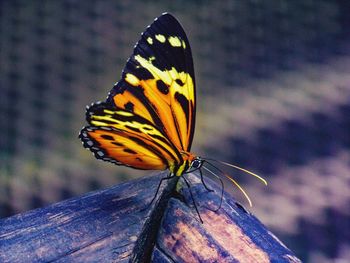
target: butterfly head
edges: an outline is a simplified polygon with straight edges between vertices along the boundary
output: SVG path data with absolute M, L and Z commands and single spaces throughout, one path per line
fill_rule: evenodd
M 189 170 L 193 171 L 201 168 L 202 164 L 203 164 L 203 160 L 198 156 L 196 157 L 191 161 L 190 165 Z
M 203 162 L 202 158 L 191 153 L 185 152 L 182 153 L 183 161 L 179 166 L 172 168 L 174 169 L 170 169 L 176 176 L 180 176 L 184 174 L 185 173 L 190 173 L 199 169 L 202 167 Z

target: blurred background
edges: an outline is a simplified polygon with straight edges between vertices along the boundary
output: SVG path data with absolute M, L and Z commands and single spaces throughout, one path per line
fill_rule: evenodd
M 196 74 L 198 103 L 197 122 L 193 151 L 200 155 L 230 162 L 254 171 L 268 180 L 268 188 L 252 177 L 232 171 L 249 193 L 255 205 L 250 210 L 305 262 L 350 262 L 350 62 L 350 1 L 318 0 L 271 1 L 253 0 L 219 1 L 89 1 L 29 1 L 1 0 L 0 8 L 0 217 L 5 217 L 145 175 L 150 172 L 132 170 L 98 161 L 83 147 L 77 137 L 79 131 L 85 124 L 85 105 L 104 99 L 119 77 L 124 65 L 141 33 L 157 16 L 166 11 L 173 13 L 184 26 L 192 47 Z M 236 189 L 233 194 L 245 205 L 249 206 Z

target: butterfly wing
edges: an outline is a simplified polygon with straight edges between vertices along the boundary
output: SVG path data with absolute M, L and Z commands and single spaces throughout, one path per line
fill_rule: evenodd
M 131 112 L 120 109 L 110 109 L 106 103 L 96 103 L 88 109 L 86 117 L 90 126 L 84 127 L 81 131 L 79 136 L 83 142 L 84 147 L 89 148 L 97 158 L 120 165 L 124 165 L 139 169 L 163 170 L 167 168 L 177 166 L 181 159 L 181 155 L 166 137 L 151 123 L 146 119 Z
M 193 139 L 195 115 L 195 88 L 192 57 L 190 47 L 186 36 L 179 22 L 169 14 L 163 14 L 150 25 L 142 35 L 141 39 L 136 45 L 133 53 L 127 62 L 122 74 L 122 78 L 113 88 L 109 94 L 106 102 L 94 104 L 87 109 L 86 117 L 90 126 L 84 127 L 81 131 L 79 136 L 83 142 L 84 146 L 92 151 L 98 159 L 112 162 L 119 165 L 124 165 L 140 169 L 162 170 L 168 168 L 172 169 L 184 163 L 180 151 L 189 151 Z
M 114 163 L 118 165 L 124 165 L 139 169 L 162 170 L 168 168 L 167 161 L 163 159 L 162 155 L 158 154 L 152 150 L 154 148 L 150 145 L 146 145 L 143 139 L 138 136 L 129 136 L 124 132 L 108 127 L 96 128 L 98 127 L 85 127 L 81 132 L 81 138 L 84 143 L 84 147 L 90 148 L 90 149 L 98 159 L 100 159 Z M 143 146 L 137 143 L 142 141 Z
M 170 139 L 177 149 L 184 151 L 189 151 L 192 143 L 194 133 L 195 121 L 195 82 L 192 56 L 189 42 L 183 29 L 177 20 L 171 15 L 166 13 L 159 17 L 148 27 L 135 47 L 132 55 L 129 59 L 122 74 L 122 78 L 113 88 L 108 97 L 107 101 L 117 107 L 132 112 L 145 118 L 155 125 L 162 133 Z

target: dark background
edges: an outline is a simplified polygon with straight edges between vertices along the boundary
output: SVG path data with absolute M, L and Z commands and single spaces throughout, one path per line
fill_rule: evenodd
M 350 1 L 315 1 L 311 0 L 277 1 L 244 0 L 230 1 L 177 1 L 172 3 L 161 1 L 0 1 L 0 217 L 5 217 L 97 189 L 107 187 L 123 181 L 149 174 L 98 161 L 82 147 L 76 135 L 84 124 L 85 105 L 98 100 L 104 100 L 108 92 L 119 78 L 123 66 L 140 34 L 153 19 L 166 11 L 173 13 L 183 24 L 192 46 L 197 81 L 198 111 L 193 153 L 231 162 L 256 172 L 268 180 L 269 186 L 265 187 L 252 177 L 231 171 L 250 193 L 254 206 L 251 210 L 265 224 L 290 248 L 306 262 L 347 262 L 350 258 L 350 118 Z M 247 203 L 235 189 L 233 194 L 247 207 Z

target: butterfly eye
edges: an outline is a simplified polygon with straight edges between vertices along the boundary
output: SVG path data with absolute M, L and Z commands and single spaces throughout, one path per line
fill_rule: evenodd
M 199 159 L 194 159 L 191 164 L 191 168 L 196 169 L 200 168 L 202 163 L 203 162 Z

